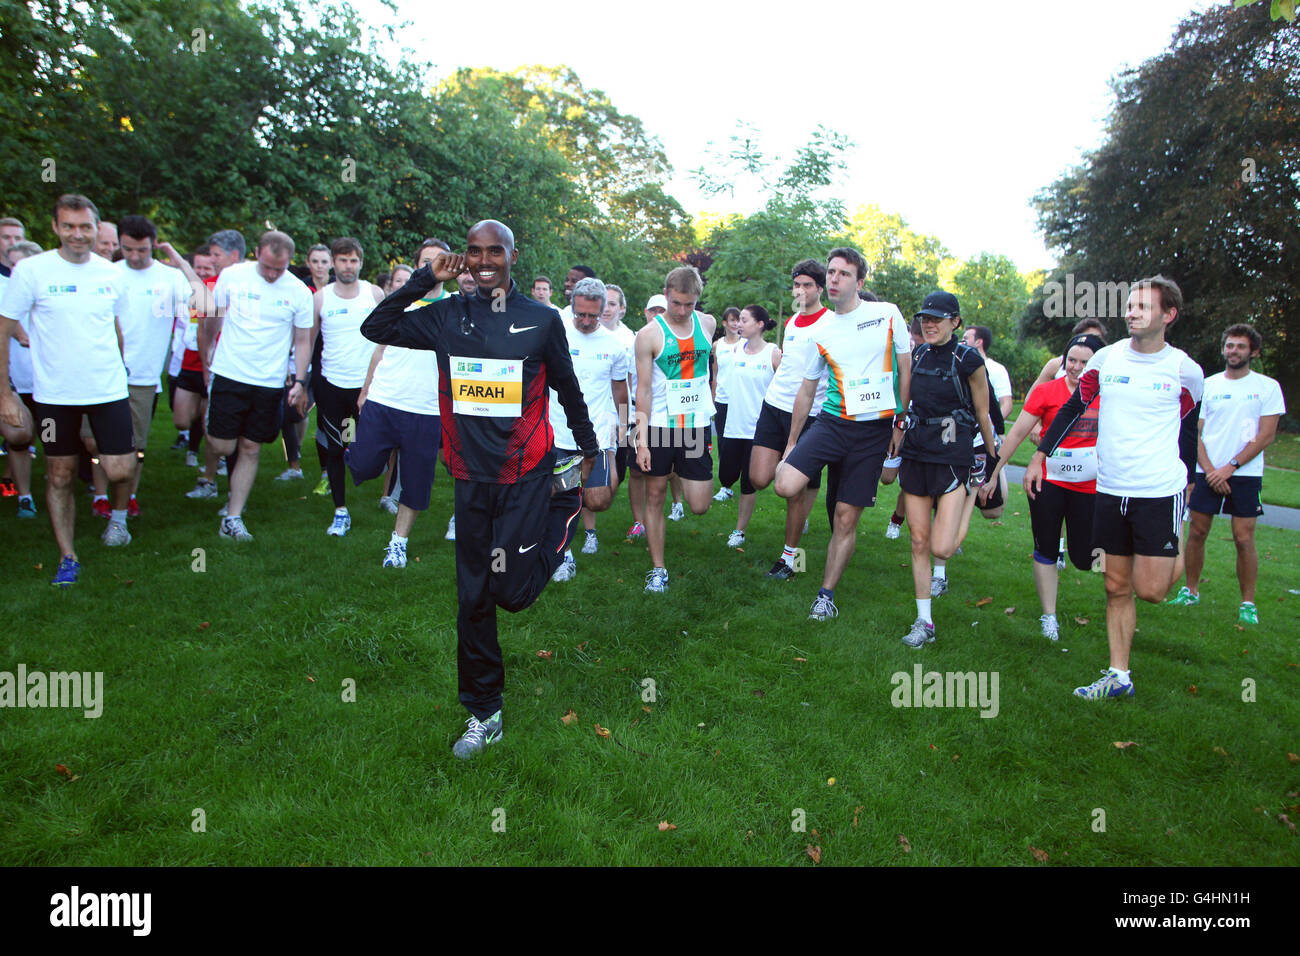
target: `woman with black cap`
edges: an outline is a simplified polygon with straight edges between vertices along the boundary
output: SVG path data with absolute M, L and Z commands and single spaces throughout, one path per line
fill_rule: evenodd
M 1043 636 L 1055 641 L 1060 636 L 1056 611 L 1061 528 L 1065 525 L 1070 559 L 1079 570 L 1090 570 L 1093 561 L 1092 534 L 1096 471 L 1097 408 L 1094 404 L 1076 421 L 1056 451 L 1034 472 L 1026 470 L 1023 482 L 1029 501 L 1034 547 L 1034 579 L 1043 612 L 1040 621 Z M 1076 335 L 1065 350 L 1064 376 L 1033 387 L 1012 429 L 980 495 L 984 499 L 1018 446 L 1041 423 L 1045 430 L 1077 388 L 1079 377 L 1090 359 L 1105 343 L 1095 334 Z

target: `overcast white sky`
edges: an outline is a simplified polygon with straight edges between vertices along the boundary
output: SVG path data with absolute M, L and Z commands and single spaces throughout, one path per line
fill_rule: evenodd
M 782 153 L 822 123 L 855 141 L 841 193 L 848 207 L 870 202 L 903 216 L 915 230 L 937 235 L 962 259 L 986 249 L 1011 256 L 1022 271 L 1053 264 L 1036 228 L 1029 199 L 1100 142 L 1111 103 L 1109 78 L 1166 49 L 1176 24 L 1187 14 L 1227 0 L 969 0 L 941 3 L 912 0 L 843 0 L 827 4 L 723 0 L 668 6 L 651 3 L 576 4 L 551 0 L 504 0 L 467 8 L 399 0 L 399 9 L 430 41 L 419 45 L 441 77 L 462 66 L 569 65 L 587 87 L 605 91 L 618 109 L 637 116 L 662 143 L 677 174 L 669 190 L 692 214 L 717 210 L 749 212 L 758 201 L 739 192 L 734 203 L 701 197 L 687 173 L 706 160 L 709 140 L 724 145 L 740 119 L 759 128 L 765 151 Z M 371 17 L 392 17 L 373 0 L 354 0 L 356 8 Z

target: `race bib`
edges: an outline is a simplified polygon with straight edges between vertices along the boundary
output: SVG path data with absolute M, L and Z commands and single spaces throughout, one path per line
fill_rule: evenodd
M 1086 448 L 1059 449 L 1046 459 L 1046 477 L 1053 481 L 1067 483 L 1083 483 L 1097 480 L 1097 459 L 1095 446 Z
M 521 412 L 523 360 L 503 360 L 449 356 L 454 414 L 493 417 L 519 417 Z
M 874 375 L 846 380 L 844 387 L 844 402 L 846 414 L 856 417 L 862 415 L 873 415 L 887 410 L 893 411 L 895 407 L 892 373 L 881 372 Z
M 701 416 L 700 420 L 692 417 L 691 421 L 696 425 L 709 416 L 712 411 L 708 380 L 703 378 L 669 379 L 666 383 L 666 397 L 667 413 L 670 418 L 681 415 L 690 416 Z

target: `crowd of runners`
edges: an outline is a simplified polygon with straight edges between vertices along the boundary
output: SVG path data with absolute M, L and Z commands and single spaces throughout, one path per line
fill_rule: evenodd
M 770 486 L 785 503 L 784 541 L 766 578 L 790 582 L 802 570 L 800 542 L 822 493 L 831 536 L 810 620 L 837 618 L 836 588 L 855 550 L 864 509 L 874 508 L 880 484 L 899 483 L 898 507 L 879 530 L 889 540 L 908 527 L 916 618 L 901 641 L 917 649 L 937 639 L 936 608 L 976 510 L 995 519 L 1006 505 L 1006 463 L 1027 438 L 1037 445 L 1024 476 L 1032 527 L 1032 576 L 1042 605 L 1041 634 L 1057 641 L 1057 575 L 1067 562 L 1104 575 L 1110 666 L 1075 695 L 1094 699 L 1134 694 L 1129 658 L 1136 621 L 1135 598 L 1165 602 L 1186 568 L 1186 582 L 1168 604 L 1195 606 L 1212 516 L 1231 515 L 1244 623 L 1256 623 L 1254 540 L 1266 448 L 1285 409 L 1277 382 L 1249 368 L 1263 344 L 1254 328 L 1237 323 L 1222 332 L 1225 371 L 1211 377 L 1165 337 L 1184 309 L 1178 285 L 1161 275 L 1134 282 L 1125 308 L 1126 337 L 1111 343 L 1104 322 L 1084 319 L 1043 370 L 1005 438 L 1014 400 L 1008 370 L 992 359 L 993 332 L 964 325 L 957 296 L 935 289 L 910 316 L 869 292 L 867 262 L 853 247 L 773 267 L 789 277 L 793 309 L 782 325 L 760 304 L 726 309 L 719 320 L 701 311 L 702 276 L 690 265 L 671 269 L 634 332 L 624 290 L 582 264 L 568 270 L 557 309 L 551 279 L 538 275 L 526 291 L 511 275 L 519 252 L 509 227 L 491 219 L 470 227 L 461 253 L 441 239 L 425 239 L 405 263 L 366 281 L 361 243 L 347 236 L 309 249 L 300 268 L 291 236 L 267 230 L 249 258 L 242 233 L 225 228 L 182 256 L 140 215 L 105 223 L 89 198 L 68 194 L 52 210 L 58 248 L 42 252 L 15 219 L 0 219 L 0 390 L 6 476 L 21 520 L 37 516 L 30 475 L 38 437 L 45 456 L 46 503 L 60 559 L 53 584 L 70 587 L 82 571 L 74 540 L 78 481 L 86 484 L 108 548 L 130 544 L 150 428 L 165 381 L 177 437 L 172 449 L 199 472 L 189 499 L 221 501 L 215 532 L 225 540 L 253 542 L 245 516 L 266 444 L 284 448 L 283 481 L 307 481 L 301 449 L 313 405 L 320 494 L 332 500 L 324 534 L 345 537 L 351 529 L 347 487 L 378 479 L 378 504 L 395 515 L 382 566 L 404 568 L 409 537 L 441 467 L 456 483 L 446 538 L 456 542 L 460 699 L 472 714 L 454 752 L 470 757 L 501 736 L 502 662 L 495 611 L 524 609 L 552 582 L 569 582 L 600 548 L 598 525 L 626 481 L 633 525 L 620 537 L 645 541 L 650 557 L 644 592 L 664 595 L 671 587 L 668 523 L 734 500 L 737 519 L 725 545 L 743 548 L 759 494 Z

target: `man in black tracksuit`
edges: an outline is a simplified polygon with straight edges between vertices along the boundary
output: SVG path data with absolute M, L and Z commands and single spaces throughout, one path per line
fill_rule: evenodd
M 471 713 L 467 730 L 452 749 L 457 757 L 469 758 L 501 738 L 501 700 L 504 671 L 496 624 L 496 607 L 515 612 L 533 604 L 561 562 L 581 506 L 580 488 L 552 493 L 555 452 L 548 417 L 548 388 L 556 389 L 583 456 L 582 477 L 587 478 L 599 446 L 570 357 L 567 337 L 557 311 L 518 291 L 509 274 L 517 255 L 511 230 L 490 219 L 470 228 L 465 255 L 441 253 L 375 308 L 360 328 L 375 343 L 436 351 L 443 441 L 448 466 L 455 480 L 459 699 Z M 478 283 L 473 295 L 456 294 L 408 312 L 407 308 L 438 283 L 453 279 L 466 269 Z

